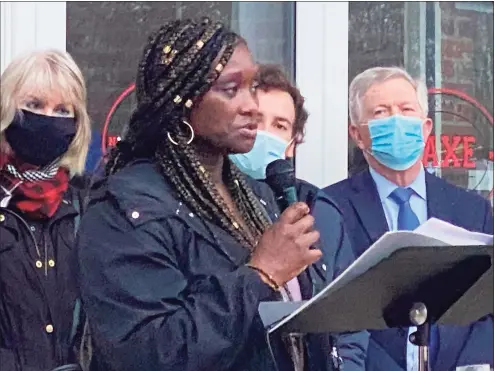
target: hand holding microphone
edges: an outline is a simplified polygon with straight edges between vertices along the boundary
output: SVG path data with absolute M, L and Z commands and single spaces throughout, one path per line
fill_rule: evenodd
M 267 274 L 280 286 L 297 276 L 309 265 L 318 260 L 323 255 L 320 250 L 311 248 L 319 239 L 319 233 L 313 229 L 314 219 L 310 214 L 310 210 L 307 204 L 297 201 L 297 194 L 294 186 L 295 182 L 294 170 L 290 162 L 283 160 L 278 160 L 267 166 L 267 183 L 272 187 L 284 210 L 278 221 L 265 231 L 256 248 L 249 264 Z

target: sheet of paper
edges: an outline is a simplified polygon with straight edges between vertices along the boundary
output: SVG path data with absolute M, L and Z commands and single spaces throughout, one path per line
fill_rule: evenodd
M 435 218 L 430 218 L 430 219 L 413 231 L 413 232 L 426 236 L 432 237 L 445 242 L 450 245 L 464 246 L 471 245 L 493 245 L 494 241 L 494 236 L 476 232 L 472 232 L 465 229 Z
M 456 371 L 491 371 L 494 369 L 491 369 L 489 364 L 479 364 L 481 365 L 476 365 L 460 366 L 456 367 Z
M 355 261 L 338 277 L 323 290 L 318 294 L 299 308 L 287 316 L 280 315 L 285 318 L 274 326 L 271 331 L 275 331 L 281 326 L 287 322 L 296 315 L 315 302 L 326 296 L 331 294 L 351 281 L 363 274 L 384 259 L 389 256 L 394 252 L 403 248 L 413 246 L 444 246 L 448 244 L 430 237 L 420 235 L 410 231 L 399 231 L 397 232 L 387 232 L 374 244 L 367 250 Z
M 361 275 L 397 250 L 411 246 L 444 246 L 448 244 L 434 238 L 420 235 L 410 231 L 399 231 L 397 232 L 387 232 L 374 244 L 367 250 L 355 261 L 338 277 L 326 288 L 329 289 L 331 285 L 336 289 L 341 287 L 349 282 L 353 279 Z M 326 291 L 325 289 L 321 294 Z
M 387 232 L 379 239 L 357 259 L 338 277 L 317 295 L 290 314 L 280 312 L 280 321 L 273 326 L 270 332 L 275 331 L 288 322 L 294 317 L 318 300 L 330 295 L 350 282 L 363 274 L 396 251 L 412 246 L 419 247 L 423 246 L 474 245 L 482 245 L 493 244 L 493 236 L 486 235 L 481 233 L 474 233 L 439 220 L 432 218 L 414 231 L 407 231 Z M 275 319 L 276 315 L 272 312 L 271 319 Z

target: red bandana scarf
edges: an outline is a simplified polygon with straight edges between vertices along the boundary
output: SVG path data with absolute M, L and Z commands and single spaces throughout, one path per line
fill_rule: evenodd
M 12 156 L 0 152 L 0 186 L 5 189 L 0 192 L 0 199 L 6 196 L 5 191 L 12 192 L 11 204 L 17 209 L 29 217 L 35 219 L 45 219 L 53 216 L 61 203 L 64 193 L 68 190 L 69 176 L 68 171 L 60 167 L 53 176 L 43 176 L 43 171 L 36 166 L 24 163 Z M 28 171 L 34 172 L 35 176 L 26 177 L 22 176 Z M 32 179 L 37 177 L 36 170 L 39 170 L 39 179 Z

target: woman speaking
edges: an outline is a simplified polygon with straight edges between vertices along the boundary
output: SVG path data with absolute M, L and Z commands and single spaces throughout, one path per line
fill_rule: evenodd
M 280 339 L 272 348 L 268 344 L 258 311 L 259 302 L 290 297 L 294 290 L 285 285 L 321 257 L 321 251 L 309 248 L 319 239 L 306 204 L 296 203 L 279 216 L 272 193 L 265 185 L 243 175 L 228 159 L 228 154 L 249 152 L 256 138 L 258 110 L 255 94 L 257 69 L 245 41 L 229 31 L 222 24 L 203 19 L 199 21 L 176 21 L 166 24 L 150 37 L 139 65 L 136 85 L 137 107 L 131 118 L 126 138 L 114 149 L 107 165 L 107 177 L 96 185 L 88 210 L 81 223 L 78 245 L 79 268 L 82 296 L 92 334 L 94 354 L 92 367 L 96 370 L 197 371 L 247 370 L 258 371 L 285 370 L 333 370 L 322 354 L 330 354 L 331 347 L 326 343 L 316 350 L 307 349 L 307 343 L 298 338 Z M 277 365 L 273 362 L 272 353 L 276 354 Z

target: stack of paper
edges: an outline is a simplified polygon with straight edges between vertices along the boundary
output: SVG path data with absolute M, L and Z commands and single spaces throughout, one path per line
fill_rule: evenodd
M 440 246 L 451 245 L 460 246 L 483 245 L 494 245 L 494 236 L 470 231 L 435 218 L 431 218 L 413 231 L 403 231 L 387 232 L 368 249 L 352 264 L 330 285 L 320 294 L 322 295 L 331 287 L 336 289 L 341 287 L 362 274 L 385 258 L 389 256 L 394 252 L 403 248 L 411 246 Z
M 442 241 L 449 245 L 456 245 L 460 246 L 467 245 L 494 245 L 494 236 L 476 232 L 472 232 L 435 218 L 431 218 L 416 229 L 414 233 L 420 234 L 426 236 Z
M 398 250 L 410 247 L 461 246 L 494 245 L 494 235 L 472 232 L 437 219 L 432 218 L 413 231 L 405 231 L 387 232 L 347 268 L 342 274 L 311 300 L 305 302 L 295 303 L 290 307 L 277 302 L 260 303 L 260 314 L 266 327 L 271 327 L 270 332 L 276 331 L 296 317 L 308 307 L 316 304 L 320 301 L 329 302 L 328 298 L 345 286 L 372 268 Z M 366 317 L 366 309 L 364 305 L 363 310 L 363 317 Z M 296 309 L 297 304 L 301 305 Z

